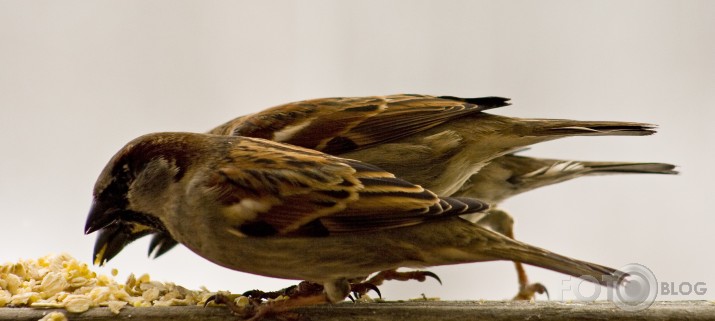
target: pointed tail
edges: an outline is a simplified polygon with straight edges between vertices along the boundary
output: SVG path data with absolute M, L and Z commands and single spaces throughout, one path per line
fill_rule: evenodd
M 597 174 L 610 174 L 633 173 L 656 174 L 679 174 L 675 169 L 675 165 L 664 163 L 639 163 L 617 162 L 580 162 L 584 167 L 588 169 L 590 173 Z
M 475 244 L 482 255 L 489 255 L 495 259 L 510 260 L 540 267 L 583 279 L 601 285 L 614 287 L 620 285 L 629 274 L 612 268 L 589 262 L 574 259 L 537 247 L 518 241 L 512 239 L 481 227 L 477 227 L 480 231 L 476 233 L 489 239 L 486 245 L 483 238 L 477 238 Z
M 528 132 L 523 134 L 538 136 L 638 136 L 651 135 L 656 133 L 656 125 L 644 123 L 612 121 L 583 121 L 552 119 L 523 119 L 529 128 Z

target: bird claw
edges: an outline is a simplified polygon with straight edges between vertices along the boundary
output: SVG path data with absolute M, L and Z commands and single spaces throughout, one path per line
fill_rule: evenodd
M 290 286 L 280 290 L 268 292 L 266 292 L 259 290 L 252 290 L 244 292 L 243 295 L 257 301 L 272 299 L 276 299 L 282 296 L 286 296 L 290 298 L 294 298 L 302 296 L 310 296 L 320 294 L 323 292 L 323 286 L 319 284 L 306 281 L 302 281 L 297 285 Z
M 259 300 L 275 299 L 281 296 L 293 296 L 298 290 L 299 285 L 293 285 L 280 290 L 267 292 L 262 291 L 257 289 L 244 292 L 242 295 L 250 298 L 255 300 Z
M 533 283 L 524 286 L 520 289 L 519 293 L 512 299 L 515 300 L 530 300 L 535 298 L 536 294 L 546 294 L 548 300 L 551 298 L 547 289 L 543 284 L 539 283 Z
M 269 298 L 269 296 L 273 293 L 279 292 L 280 290 L 279 291 L 269 292 L 267 293 L 263 291 L 256 289 L 252 290 L 250 290 L 243 293 L 242 295 L 253 299 L 264 299 Z
M 207 307 L 210 303 L 221 304 L 225 304 L 225 303 L 230 301 L 231 300 L 227 300 L 226 295 L 215 294 L 210 296 L 206 299 L 206 300 L 203 306 L 203 307 Z
M 354 283 L 351 284 L 351 292 L 358 298 L 373 289 L 381 299 L 381 294 L 377 286 L 381 285 L 384 281 L 393 280 L 403 281 L 414 280 L 421 282 L 425 281 L 427 277 L 430 277 L 442 284 L 441 280 L 435 273 L 428 271 L 424 271 L 416 270 L 418 271 L 399 272 L 395 270 L 387 270 L 377 273 L 376 275 L 364 282 Z
M 395 270 L 387 270 L 380 272 L 368 280 L 367 282 L 377 285 L 381 285 L 384 281 L 391 280 L 405 281 L 412 280 L 416 280 L 422 282 L 426 280 L 426 277 L 430 277 L 436 280 L 442 285 L 441 279 L 434 273 L 429 271 L 422 271 L 420 270 L 403 272 L 399 272 Z
M 234 314 L 244 318 L 253 316 L 255 308 L 252 304 L 245 307 L 238 306 L 227 294 L 217 293 L 207 298 L 203 306 L 206 307 L 211 303 L 218 304 L 223 304 Z
M 435 273 L 428 271 L 414 271 L 417 272 L 421 272 L 424 276 L 428 276 L 434 279 L 441 285 L 442 285 L 442 282 L 440 278 Z M 425 280 L 424 278 L 421 280 L 417 280 L 421 282 Z
M 354 293 L 356 298 L 360 298 L 363 295 L 372 290 L 377 293 L 378 297 L 382 299 L 381 293 L 378 287 L 375 285 L 371 283 L 367 282 L 362 282 L 360 283 L 356 283 L 350 284 L 352 294 L 353 293 Z M 350 297 L 353 302 L 355 302 L 355 300 Z

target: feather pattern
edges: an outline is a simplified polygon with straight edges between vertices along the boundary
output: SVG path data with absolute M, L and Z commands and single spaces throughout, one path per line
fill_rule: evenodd
M 601 162 L 537 158 L 512 154 L 508 154 L 495 159 L 471 177 L 454 196 L 475 197 L 494 205 L 516 195 L 538 188 L 585 176 L 637 173 L 642 174 L 676 174 L 675 165 L 663 163 L 609 162 Z
M 210 131 L 214 134 L 262 138 L 318 150 L 331 154 L 375 164 L 406 180 L 423 186 L 442 196 L 475 196 L 491 202 L 543 185 L 546 177 L 553 177 L 549 184 L 567 179 L 569 171 L 558 170 L 574 168 L 565 164 L 549 168 L 534 168 L 519 175 L 511 175 L 501 170 L 484 170 L 484 176 L 495 175 L 499 177 L 476 184 L 482 175 L 477 172 L 493 158 L 530 144 L 573 135 L 648 135 L 654 133 L 654 126 L 649 124 L 622 122 L 598 122 L 549 119 L 522 119 L 486 114 L 481 111 L 509 105 L 509 99 L 498 97 L 467 98 L 405 94 L 401 95 L 313 99 L 281 105 L 257 113 L 236 118 Z M 272 235 L 279 230 L 302 234 L 308 225 L 312 234 L 329 234 L 322 222 L 336 223 L 321 216 L 346 206 L 355 193 L 343 190 L 308 192 L 314 202 L 309 204 L 298 196 L 285 195 L 296 199 L 289 204 L 270 196 L 258 196 L 255 183 L 277 192 L 281 185 L 296 185 L 290 193 L 304 193 L 303 187 L 314 181 L 330 181 L 325 175 L 306 170 L 289 175 L 276 175 L 278 169 L 260 174 L 249 166 L 241 173 L 227 167 L 215 173 L 214 179 L 242 187 L 250 198 L 224 191 L 223 200 L 234 205 L 233 209 L 247 211 L 236 220 L 253 219 L 260 213 L 276 207 L 285 212 L 304 213 L 311 206 L 319 206 L 321 219 L 309 221 L 306 226 L 291 224 L 289 215 L 253 226 L 253 234 Z M 357 179 L 366 189 L 361 196 L 363 200 L 374 200 L 374 204 L 404 197 L 395 189 L 408 188 L 382 178 L 383 169 L 371 169 L 364 163 L 353 162 L 348 164 L 359 173 Z M 298 167 L 310 167 L 315 164 L 304 160 L 287 158 L 285 163 Z M 255 157 L 250 160 L 261 166 L 276 162 L 272 157 Z M 160 242 L 161 237 L 151 244 L 166 247 L 155 253 L 163 253 L 176 243 L 172 241 Z M 608 172 L 634 172 L 632 168 L 618 167 Z M 431 207 L 437 208 L 450 203 L 443 200 Z M 412 196 L 418 195 L 418 190 L 411 190 Z M 374 189 L 385 193 L 373 194 Z M 137 234 L 129 243 L 143 234 Z M 422 214 L 430 209 L 421 209 Z M 177 164 L 181 175 L 181 164 Z
M 445 96 L 409 95 L 382 96 L 339 98 L 323 98 L 290 103 L 270 108 L 258 113 L 237 118 L 214 129 L 209 133 L 221 135 L 234 135 L 263 138 L 319 150 L 332 154 L 337 154 L 406 137 L 463 116 L 490 109 L 509 105 L 508 99 L 499 97 L 461 98 Z
M 307 226 L 314 232 L 317 223 L 322 226 L 321 233 L 331 234 L 394 228 L 418 224 L 430 219 L 486 210 L 488 206 L 478 201 L 441 198 L 418 185 L 412 184 L 374 166 L 362 162 L 334 157 L 311 150 L 260 139 L 236 137 L 208 136 L 220 139 L 231 139 L 232 144 L 227 154 L 209 181 L 208 189 L 217 193 L 219 202 L 225 205 L 224 215 L 238 227 L 248 222 L 250 226 L 258 228 L 259 234 L 245 228 L 238 233 L 251 235 L 296 234 L 306 235 L 303 227 Z

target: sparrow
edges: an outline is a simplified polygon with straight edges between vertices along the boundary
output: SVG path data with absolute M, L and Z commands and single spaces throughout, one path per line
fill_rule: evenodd
M 678 174 L 673 164 L 649 162 L 607 162 L 549 159 L 524 156 L 511 153 L 494 159 L 477 173 L 471 176 L 454 195 L 462 197 L 473 197 L 484 201 L 493 207 L 485 213 L 478 213 L 472 216 L 464 214 L 462 217 L 499 231 L 504 231 L 502 220 L 497 218 L 508 214 L 501 209 L 502 214 L 486 219 L 489 214 L 493 212 L 500 203 L 512 197 L 538 188 L 564 182 L 578 177 L 623 174 Z M 169 237 L 140 224 L 124 222 L 109 226 L 101 230 L 100 237 L 95 244 L 100 245 L 95 251 L 95 255 L 104 247 L 104 254 L 96 257 L 106 262 L 111 259 L 127 244 L 137 239 L 150 234 L 154 235 L 150 243 L 150 253 L 155 257 L 161 256 L 178 243 Z M 109 243 L 110 238 L 113 242 Z
M 534 142 L 549 140 L 572 135 L 649 135 L 655 132 L 653 125 L 627 122 L 583 122 L 566 120 L 520 119 L 487 114 L 483 111 L 509 105 L 509 99 L 500 97 L 462 98 L 447 96 L 408 95 L 316 99 L 284 104 L 257 113 L 236 118 L 209 131 L 213 134 L 258 137 L 305 147 L 341 156 L 374 163 L 408 180 L 424 186 L 442 196 L 449 196 L 468 178 L 495 157 Z M 169 235 L 160 231 L 147 232 L 147 227 L 136 222 L 126 222 L 108 226 L 100 231 L 94 250 L 95 263 L 103 264 L 119 253 L 124 246 L 141 237 L 152 233 L 149 255 L 155 257 L 161 256 L 177 244 Z
M 257 113 L 236 118 L 209 131 L 212 134 L 262 138 L 321 151 L 333 155 L 363 161 L 382 168 L 406 180 L 423 186 L 441 196 L 449 196 L 459 190 L 466 180 L 495 158 L 521 149 L 525 146 L 570 136 L 652 135 L 656 125 L 634 122 L 515 118 L 490 114 L 483 111 L 510 105 L 508 98 L 498 97 L 462 98 L 447 96 L 407 95 L 382 96 L 314 99 L 280 105 Z
M 496 97 L 462 98 L 456 97 L 403 94 L 383 96 L 322 98 L 289 103 L 273 107 L 257 113 L 238 117 L 210 130 L 209 134 L 262 138 L 312 149 L 339 156 L 372 163 L 402 178 L 425 187 L 442 196 L 449 196 L 459 190 L 470 177 L 495 158 L 534 143 L 570 136 L 587 135 L 649 135 L 655 133 L 655 125 L 627 122 L 596 122 L 549 119 L 523 119 L 488 114 L 483 111 L 510 105 L 508 98 Z M 101 264 L 113 258 L 124 246 L 147 234 L 145 227 L 133 222 L 109 226 L 101 231 L 95 245 L 94 255 L 96 263 Z M 158 257 L 178 244 L 167 235 L 154 230 L 149 250 L 149 256 Z
M 487 114 L 483 111 L 509 105 L 509 99 L 500 97 L 462 98 L 447 96 L 408 95 L 392 95 L 386 96 L 314 99 L 277 106 L 258 113 L 239 117 L 209 131 L 213 134 L 258 137 L 305 147 L 376 164 L 408 180 L 424 186 L 442 196 L 449 196 L 473 174 L 495 157 L 532 143 L 573 135 L 648 135 L 654 133 L 654 126 L 649 124 L 620 122 L 583 122 L 566 120 L 522 119 Z M 136 222 L 127 222 L 109 226 L 100 231 L 94 250 L 95 263 L 102 264 L 118 254 L 125 245 L 148 234 L 153 234 L 149 249 L 149 256 L 159 257 L 178 244 L 169 235 L 160 231 L 147 232 L 147 227 Z
M 485 110 L 509 105 L 509 99 L 500 97 L 462 98 L 447 96 L 405 95 L 391 95 L 387 96 L 315 99 L 290 103 L 270 108 L 258 113 L 239 117 L 210 130 L 209 134 L 263 138 L 304 147 L 336 155 L 350 151 L 358 150 L 418 134 L 427 129 L 444 124 L 468 114 L 478 114 Z M 169 236 L 160 231 L 146 232 L 152 228 L 136 222 L 122 222 L 105 227 L 99 232 L 94 249 L 94 260 L 96 264 L 101 265 L 112 259 L 129 243 L 148 234 L 153 234 L 149 249 L 149 256 L 157 257 L 167 252 L 178 243 Z
M 513 196 L 535 189 L 580 177 L 600 175 L 619 174 L 676 174 L 675 165 L 663 163 L 603 162 L 549 159 L 530 157 L 513 154 L 509 154 L 496 158 L 467 180 L 453 196 L 479 198 L 492 206 L 487 212 L 465 215 L 461 217 L 514 239 L 514 219 L 505 211 L 497 207 L 500 203 Z M 537 294 L 548 293 L 543 285 L 539 283 L 530 284 L 523 265 L 519 262 L 514 262 L 518 277 L 519 291 L 513 299 L 518 300 L 530 300 Z
M 126 145 L 114 155 L 99 176 L 93 190 L 93 201 L 85 226 L 85 233 L 89 234 L 112 225 L 133 222 L 167 233 L 175 240 L 209 261 L 231 269 L 270 277 L 304 280 L 323 285 L 324 293 L 293 302 L 304 304 L 343 301 L 350 291 L 348 280 L 364 277 L 374 272 L 403 267 L 421 267 L 498 260 L 511 260 L 545 268 L 609 286 L 617 286 L 627 274 L 608 267 L 573 259 L 517 241 L 468 221 L 459 216 L 486 211 L 489 205 L 474 198 L 443 197 L 368 163 L 329 155 L 318 151 L 256 138 L 188 133 L 155 133 L 139 137 Z

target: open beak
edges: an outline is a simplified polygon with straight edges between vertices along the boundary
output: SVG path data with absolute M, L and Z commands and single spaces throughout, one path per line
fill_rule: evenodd
M 160 221 L 150 216 L 124 209 L 120 209 L 115 206 L 108 206 L 103 202 L 94 199 L 85 224 L 85 234 L 90 234 L 99 231 L 95 244 L 93 256 L 95 265 L 103 265 L 114 257 L 126 246 L 136 240 L 149 234 L 156 233 L 151 242 L 149 253 L 150 257 L 154 252 L 154 258 L 161 256 L 178 244 L 168 233 L 163 232 L 164 228 Z
M 119 218 L 119 213 L 122 210 L 112 207 L 108 206 L 102 202 L 95 199 L 92 204 L 86 221 L 84 233 L 86 234 L 90 234 L 109 225 Z
M 149 257 L 157 258 L 170 250 L 176 246 L 179 243 L 173 239 L 168 233 L 162 232 L 155 232 L 151 240 L 148 253 Z
M 114 257 L 126 246 L 132 242 L 151 233 L 154 230 L 136 223 L 116 222 L 100 229 L 96 240 L 93 255 L 94 259 L 93 261 L 95 265 L 103 265 Z

